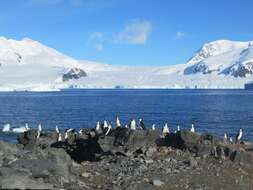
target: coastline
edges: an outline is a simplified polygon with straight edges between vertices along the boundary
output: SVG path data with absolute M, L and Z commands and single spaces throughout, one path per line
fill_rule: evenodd
M 57 132 L 43 133 L 39 139 L 36 138 L 37 130 L 30 130 L 19 136 L 17 144 L 12 144 L 0 141 L 0 152 L 1 156 L 0 165 L 0 188 L 19 189 L 130 189 L 199 189 L 251 189 L 253 182 L 253 148 L 252 143 L 244 142 L 237 144 L 232 144 L 210 134 L 201 134 L 184 131 L 169 134 L 162 138 L 159 130 L 138 130 L 134 131 L 124 128 L 115 128 L 106 136 L 91 129 L 84 129 L 82 134 L 70 133 L 68 139 L 57 143 Z

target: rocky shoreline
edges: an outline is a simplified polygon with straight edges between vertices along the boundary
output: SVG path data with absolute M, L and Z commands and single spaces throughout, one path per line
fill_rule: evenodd
M 234 189 L 253 190 L 253 148 L 252 143 L 244 142 L 237 144 L 233 144 L 210 134 L 199 134 L 186 131 L 180 131 L 176 133 L 170 133 L 162 137 L 160 130 L 132 130 L 120 127 L 110 131 L 107 136 L 92 129 L 83 129 L 81 134 L 71 132 L 66 140 L 62 141 L 58 141 L 58 135 L 56 132 L 48 133 L 42 133 L 38 139 L 36 138 L 37 134 L 37 130 L 30 130 L 20 135 L 17 144 L 11 144 L 0 140 L 0 189 L 94 189 L 109 190 L 113 189 L 138 190 L 161 189 L 159 190 L 172 189 L 194 189 L 198 190 L 227 189 L 232 190 Z

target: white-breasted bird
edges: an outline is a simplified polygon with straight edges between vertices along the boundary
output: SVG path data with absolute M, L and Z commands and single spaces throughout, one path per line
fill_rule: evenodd
M 156 129 L 155 124 L 152 125 L 152 130 L 155 131 Z
M 96 131 L 99 131 L 100 129 L 100 124 L 99 120 L 96 124 Z
M 57 125 L 56 124 L 55 131 L 56 129 L 56 133 L 58 133 L 59 135 L 60 131 Z
M 167 123 L 166 122 L 163 128 L 163 134 L 167 134 L 170 133 L 169 128 Z
M 73 132 L 75 130 L 72 128 L 67 129 L 65 130 L 65 134 L 64 138 L 65 140 L 68 139 L 68 133 Z
M 236 136 L 236 143 L 237 143 L 241 140 L 243 133 L 243 131 L 240 127 L 239 131 Z
M 193 123 L 191 126 L 190 132 L 195 133 L 195 127 Z
M 58 140 L 58 142 L 61 142 L 62 141 L 62 137 L 61 133 L 59 133 Z
M 135 119 L 132 119 L 130 123 L 130 129 L 132 130 L 136 130 L 136 123 Z
M 116 127 L 121 127 L 121 123 L 118 116 L 116 118 Z
M 112 128 L 112 125 L 110 123 L 107 128 L 107 130 L 105 134 L 107 136 L 110 132 Z
M 224 141 L 227 141 L 228 140 L 228 136 L 227 133 L 224 133 L 224 138 L 223 136 Z
M 42 127 L 40 123 L 38 126 L 37 138 L 38 140 L 40 136 L 42 131 Z
M 146 129 L 143 119 L 141 119 L 143 118 L 139 119 L 139 126 L 142 130 L 146 130 Z
M 27 131 L 30 130 L 28 123 L 27 124 L 26 122 L 25 127 Z
M 181 131 L 180 130 L 180 126 L 178 124 L 177 126 L 177 132 Z
M 104 120 L 104 123 L 103 128 L 108 128 L 108 124 L 106 120 Z
M 83 134 L 83 129 L 80 129 L 78 133 L 81 135 Z

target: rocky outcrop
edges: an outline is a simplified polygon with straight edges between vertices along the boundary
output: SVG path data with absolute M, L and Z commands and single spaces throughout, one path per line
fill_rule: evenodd
M 246 148 L 244 144 L 232 144 L 210 134 L 200 134 L 184 131 L 168 134 L 162 137 L 160 135 L 160 131 L 138 130 L 134 131 L 126 128 L 115 128 L 106 137 L 103 132 L 97 132 L 92 129 L 84 129 L 82 134 L 70 133 L 66 141 L 56 142 L 55 134 L 42 134 L 39 139 L 36 138 L 37 130 L 31 130 L 21 135 L 18 140 L 19 144 L 15 145 L 0 141 L 0 189 L 11 189 L 142 189 L 157 189 L 155 188 L 167 189 L 168 186 L 173 189 L 236 189 L 240 188 L 245 189 L 250 189 L 253 176 L 247 174 L 247 172 L 252 170 L 253 158 L 252 148 Z M 224 181 L 231 181 L 228 185 L 224 186 Z M 242 181 L 235 181 L 234 179 L 240 178 L 243 177 Z M 206 180 L 213 176 L 215 180 Z
M 245 150 L 247 149 L 243 149 L 240 144 L 236 145 L 217 137 L 210 134 L 200 134 L 194 133 L 187 131 L 180 131 L 182 132 L 173 133 L 169 134 L 164 138 L 156 140 L 159 146 L 168 146 L 185 151 L 188 151 L 196 156 L 208 157 L 212 157 L 218 159 L 225 159 L 239 162 L 245 164 L 253 164 L 253 153 Z
M 141 130 L 134 131 L 126 128 L 117 128 L 112 132 L 110 136 L 106 136 L 102 138 L 99 139 L 99 143 L 104 151 L 106 152 L 110 151 L 113 153 L 120 152 L 123 154 L 131 154 L 137 151 L 139 151 L 146 152 L 149 147 L 154 146 L 155 146 L 155 142 L 159 137 L 159 131 L 155 131 Z
M 79 68 L 73 68 L 69 70 L 69 71 L 64 74 L 63 73 L 62 80 L 63 82 L 70 81 L 68 80 L 77 79 L 75 80 L 85 77 L 87 77 L 87 73 L 81 69 Z

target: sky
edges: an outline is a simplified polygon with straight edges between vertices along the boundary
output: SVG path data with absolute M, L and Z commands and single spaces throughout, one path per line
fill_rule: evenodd
M 147 66 L 165 66 L 184 63 L 205 43 L 216 40 L 223 39 L 245 41 L 253 40 L 253 23 L 252 14 L 253 0 L 9 0 L 7 1 L 0 1 L 0 36 L 20 40 L 24 38 L 29 38 L 38 41 L 67 55 L 80 60 L 87 60 L 116 65 Z

